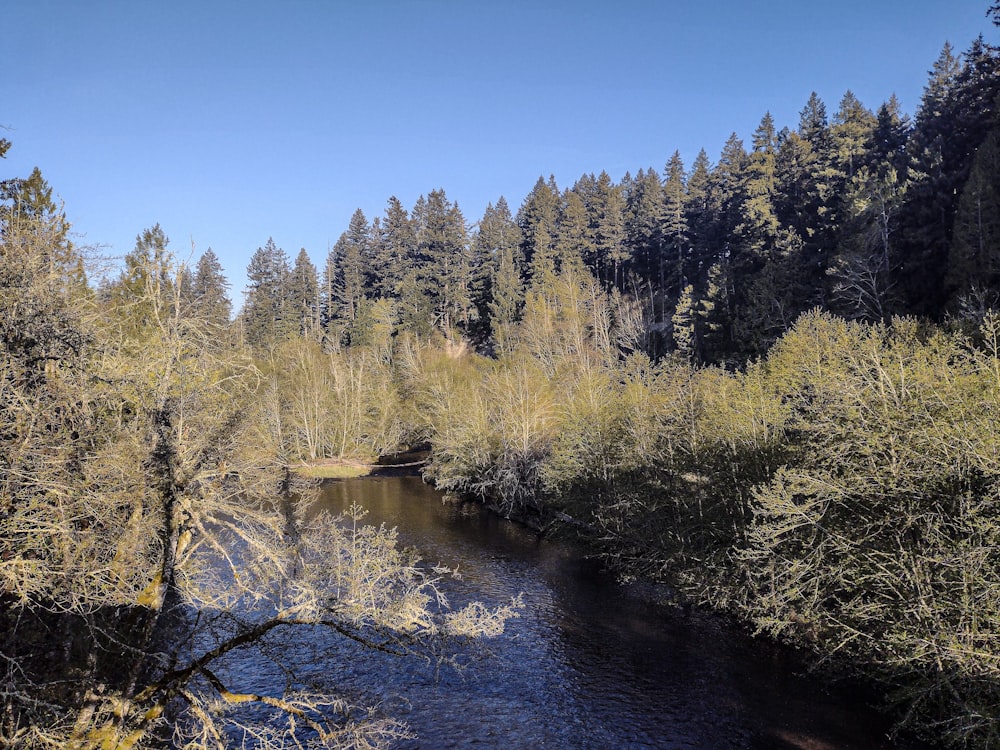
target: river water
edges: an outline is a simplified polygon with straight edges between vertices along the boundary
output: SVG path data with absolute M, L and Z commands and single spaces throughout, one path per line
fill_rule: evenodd
M 447 592 L 454 606 L 475 599 L 497 606 L 522 593 L 526 605 L 519 618 L 509 622 L 504 635 L 489 642 L 490 653 L 470 660 L 463 670 L 437 670 L 423 661 L 360 653 L 340 668 L 339 679 L 388 713 L 407 722 L 418 738 L 398 745 L 405 748 L 655 748 L 857 750 L 916 747 L 888 740 L 888 723 L 856 695 L 842 695 L 823 688 L 791 655 L 747 635 L 709 612 L 689 612 L 634 595 L 572 545 L 541 539 L 533 532 L 471 504 L 453 505 L 417 477 L 373 477 L 327 483 L 320 500 L 321 506 L 337 514 L 354 502 L 368 510 L 367 522 L 397 527 L 402 544 L 419 548 L 423 561 L 459 569 L 461 579 L 447 582 Z

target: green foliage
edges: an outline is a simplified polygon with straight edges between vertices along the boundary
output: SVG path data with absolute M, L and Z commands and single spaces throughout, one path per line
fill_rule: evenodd
M 977 289 L 996 291 L 1000 280 L 1000 129 L 993 129 L 976 152 L 969 177 L 960 198 L 956 215 L 953 241 L 948 262 L 948 281 L 955 297 L 966 297 Z
M 287 294 L 290 272 L 287 254 L 269 238 L 265 246 L 256 250 L 251 258 L 247 271 L 249 285 L 240 317 L 244 340 L 253 347 L 264 348 L 291 335 L 298 330 L 299 320 L 290 312 Z
M 231 317 L 231 304 L 226 293 L 230 285 L 223 272 L 222 266 L 210 247 L 198 260 L 191 286 L 191 304 L 195 313 L 211 324 L 221 327 L 228 325 Z
M 891 327 L 864 327 L 813 315 L 800 323 L 767 360 L 783 384 L 776 395 L 793 407 L 794 458 L 754 490 L 754 522 L 744 555 L 752 587 L 744 606 L 761 627 L 873 665 L 889 683 L 898 685 L 909 721 L 924 722 L 957 743 L 986 748 L 997 740 L 998 663 L 995 648 L 1000 609 L 995 549 L 1000 531 L 997 514 L 998 445 L 992 417 L 999 397 L 995 352 L 972 349 L 959 337 L 923 333 L 913 322 L 898 321 Z

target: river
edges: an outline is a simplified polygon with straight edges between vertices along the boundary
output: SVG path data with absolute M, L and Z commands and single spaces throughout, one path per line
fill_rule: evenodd
M 889 723 L 856 694 L 826 690 L 792 655 L 750 636 L 713 614 L 654 603 L 624 587 L 572 545 L 539 538 L 535 533 L 472 504 L 451 505 L 417 477 L 373 477 L 327 483 L 319 503 L 336 514 L 354 502 L 368 510 L 367 522 L 397 527 L 402 544 L 419 548 L 425 562 L 458 569 L 462 578 L 447 583 L 447 592 L 454 606 L 476 599 L 496 606 L 521 593 L 526 605 L 518 619 L 510 621 L 503 636 L 489 642 L 489 653 L 470 659 L 463 670 L 437 670 L 422 661 L 361 653 L 339 666 L 340 679 L 383 710 L 406 721 L 419 738 L 399 745 L 404 748 L 743 748 L 755 750 L 869 750 L 917 747 L 888 740 Z

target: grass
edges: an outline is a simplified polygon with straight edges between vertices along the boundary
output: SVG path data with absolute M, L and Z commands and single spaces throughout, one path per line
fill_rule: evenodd
M 342 479 L 362 477 L 370 474 L 373 466 L 365 463 L 341 459 L 325 459 L 313 462 L 290 466 L 292 472 L 302 477 L 312 479 Z

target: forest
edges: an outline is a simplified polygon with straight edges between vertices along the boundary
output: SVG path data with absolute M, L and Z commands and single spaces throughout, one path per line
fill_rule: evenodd
M 581 532 L 617 574 L 668 582 L 687 602 L 710 607 L 808 652 L 829 675 L 856 674 L 882 687 L 899 728 L 953 747 L 986 748 L 1000 745 L 1000 282 L 1000 52 L 978 38 L 961 54 L 946 44 L 930 71 L 919 108 L 910 118 L 892 96 L 872 111 L 848 90 L 832 116 L 814 93 L 792 129 L 764 114 L 748 145 L 733 133 L 714 164 L 703 150 L 689 167 L 675 151 L 661 172 L 645 167 L 615 183 L 605 171 L 560 190 L 554 177 L 539 178 L 514 214 L 502 196 L 472 225 L 441 188 L 406 208 L 395 198 L 371 221 L 358 209 L 319 270 L 304 249 L 293 260 L 270 239 L 251 255 L 244 304 L 234 314 L 220 260 L 208 249 L 191 268 L 177 260 L 160 225 L 143 230 L 121 268 L 103 272 L 73 238 L 41 172 L 3 182 L 0 218 L 0 602 L 3 743 L 27 747 L 141 747 L 172 739 L 181 746 L 280 745 L 293 735 L 316 746 L 381 746 L 406 733 L 404 726 L 324 694 L 255 695 L 223 683 L 212 663 L 254 634 L 317 625 L 380 649 L 441 654 L 458 641 L 497 634 L 518 607 L 448 609 L 435 595 L 435 575 L 395 546 L 392 533 L 341 519 L 303 520 L 311 484 L 289 468 L 330 459 L 370 460 L 408 447 L 430 445 L 426 480 L 548 533 Z M 205 651 L 161 650 L 164 638 L 205 627 L 218 639 Z M 249 702 L 274 711 L 263 725 L 238 713 Z

